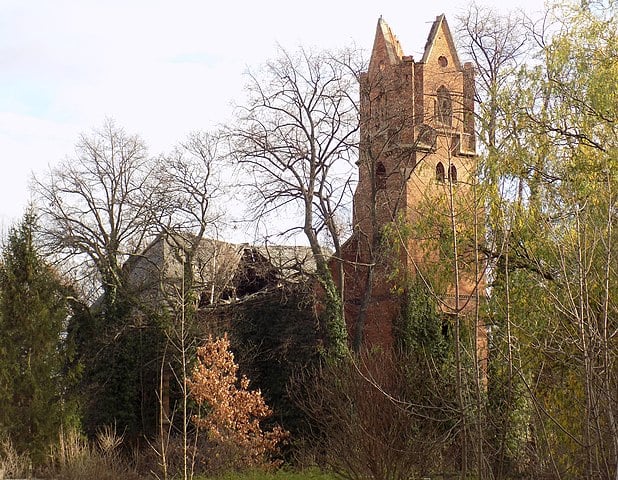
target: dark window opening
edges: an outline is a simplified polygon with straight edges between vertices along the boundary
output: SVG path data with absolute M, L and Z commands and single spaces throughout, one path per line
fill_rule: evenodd
M 436 181 L 440 183 L 444 183 L 445 179 L 445 170 L 444 166 L 441 161 L 436 166 Z
M 452 183 L 457 183 L 457 170 L 456 168 L 452 163 L 449 170 L 449 181 Z
M 378 189 L 382 189 L 386 187 L 386 169 L 383 163 L 382 162 L 378 162 L 376 168 L 375 174 L 375 178 L 376 188 Z
M 453 113 L 452 108 L 452 101 L 450 93 L 444 85 L 443 85 L 438 88 L 437 93 L 437 106 L 436 110 L 437 121 L 445 125 L 452 126 L 452 117 Z
M 446 341 L 450 339 L 450 327 L 448 318 L 443 318 L 442 321 L 441 329 L 441 333 L 443 337 Z

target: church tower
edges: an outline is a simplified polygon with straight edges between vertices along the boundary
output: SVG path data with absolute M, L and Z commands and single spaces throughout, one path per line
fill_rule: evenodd
M 359 180 L 355 194 L 353 215 L 354 233 L 344 247 L 344 290 L 349 331 L 355 349 L 362 345 L 388 345 L 393 343 L 393 324 L 401 308 L 401 293 L 407 279 L 432 274 L 444 277 L 444 288 L 436 295 L 444 313 L 463 312 L 473 307 L 471 301 L 480 287 L 479 274 L 470 271 L 470 257 L 452 270 L 447 252 L 440 252 L 440 240 L 456 236 L 460 228 L 453 223 L 461 221 L 470 208 L 462 206 L 471 196 L 471 185 L 475 174 L 474 91 L 474 74 L 472 64 L 461 65 L 446 18 L 440 14 L 432 25 L 422 59 L 418 60 L 404 54 L 398 40 L 382 17 L 378 21 L 369 67 L 360 80 L 360 119 Z M 446 262 L 447 268 L 442 273 L 437 266 Z M 464 252 L 455 252 L 458 258 L 465 258 Z

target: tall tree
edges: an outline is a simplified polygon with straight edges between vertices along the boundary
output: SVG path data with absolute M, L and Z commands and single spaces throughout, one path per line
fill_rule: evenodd
M 0 266 L 0 397 L 2 404 L 0 411 L 0 429 L 8 433 L 15 446 L 23 452 L 31 453 L 37 462 L 44 460 L 50 443 L 56 440 L 60 426 L 67 421 L 70 414 L 69 405 L 65 402 L 62 372 L 64 365 L 62 336 L 69 311 L 67 300 L 68 289 L 58 274 L 43 258 L 35 240 L 36 216 L 30 211 L 9 232 L 3 248 Z
M 351 165 L 356 156 L 358 124 L 358 109 L 356 104 L 358 71 L 353 61 L 356 57 L 350 52 L 334 55 L 324 52 L 315 53 L 300 49 L 296 54 L 281 50 L 280 57 L 264 65 L 260 74 L 249 74 L 248 102 L 239 109 L 237 126 L 230 131 L 234 153 L 248 175 L 250 187 L 254 187 L 254 210 L 260 218 L 275 212 L 281 219 L 286 211 L 297 219 L 285 233 L 300 231 L 304 234 L 312 250 L 317 270 L 316 277 L 325 293 L 324 317 L 329 351 L 335 356 L 342 356 L 347 350 L 347 337 L 341 297 L 341 285 L 336 285 L 328 263 L 329 254 L 324 247 L 324 238 L 333 247 L 335 256 L 341 256 L 341 228 L 337 216 L 350 193 Z
M 502 96 L 498 90 L 494 142 L 488 140 L 489 154 L 485 174 L 497 189 L 488 206 L 495 264 L 491 306 L 497 323 L 493 331 L 494 361 L 490 368 L 490 396 L 498 378 L 504 380 L 503 406 L 510 405 L 502 419 L 498 419 L 499 408 L 489 415 L 499 423 L 497 477 L 502 478 L 509 474 L 508 460 L 526 458 L 531 474 L 567 475 L 582 478 L 615 478 L 618 453 L 616 414 L 615 284 L 616 258 L 613 250 L 617 185 L 615 176 L 617 63 L 616 2 L 564 4 L 549 11 L 540 31 L 531 30 L 538 54 L 526 65 L 506 76 Z
M 524 111 L 528 135 L 542 139 L 543 150 L 538 151 L 535 166 L 537 176 L 531 186 L 531 206 L 542 227 L 535 227 L 536 232 L 545 230 L 542 243 L 529 242 L 531 255 L 538 264 L 550 266 L 554 281 L 542 283 L 549 307 L 548 317 L 554 325 L 565 326 L 550 337 L 553 346 L 559 341 L 560 348 L 553 352 L 544 352 L 543 359 L 557 371 L 563 370 L 563 381 L 548 384 L 550 370 L 534 372 L 536 385 L 544 385 L 535 398 L 551 417 L 539 414 L 539 422 L 552 433 L 561 426 L 562 444 L 546 439 L 547 448 L 553 450 L 558 468 L 569 468 L 586 478 L 595 478 L 599 473 L 606 478 L 616 478 L 618 461 L 618 434 L 616 393 L 616 305 L 613 299 L 617 291 L 614 237 L 617 179 L 615 174 L 618 145 L 616 88 L 618 84 L 618 70 L 616 60 L 618 53 L 617 4 L 611 1 L 586 4 L 568 4 L 553 11 L 553 30 L 541 32 L 539 39 L 544 48 L 541 67 L 530 72 L 529 100 Z M 575 393 L 580 414 L 555 402 L 570 391 Z
M 49 171 L 48 176 L 34 180 L 39 200 L 44 244 L 71 273 L 77 274 L 85 296 L 80 298 L 84 305 L 73 318 L 69 327 L 69 338 L 75 345 L 76 361 L 82 365 L 84 372 L 80 389 L 83 395 L 86 427 L 91 434 L 99 425 L 116 423 L 130 434 L 140 433 L 145 420 L 155 414 L 156 402 L 144 402 L 144 392 L 155 391 L 149 385 L 151 376 L 147 367 L 156 357 L 163 338 L 154 318 L 143 319 L 131 314 L 135 303 L 123 264 L 129 256 L 140 252 L 155 228 L 162 213 L 157 196 L 154 161 L 148 157 L 145 143 L 137 136 L 128 134 L 111 120 L 106 120 L 101 128 L 80 136 L 73 156 Z
M 523 93 L 518 82 L 518 76 L 533 48 L 527 21 L 522 11 L 502 14 L 490 8 L 472 4 L 465 14 L 458 17 L 459 40 L 463 54 L 473 62 L 476 74 L 476 90 L 478 109 L 476 120 L 479 143 L 479 176 L 483 181 L 477 190 L 486 208 L 486 244 L 483 249 L 488 256 L 494 281 L 490 304 L 492 313 L 492 337 L 490 358 L 494 359 L 489 366 L 488 406 L 486 419 L 477 418 L 478 453 L 477 458 L 480 466 L 488 463 L 497 479 L 511 473 L 524 448 L 522 428 L 527 420 L 522 411 L 522 385 L 516 373 L 511 319 L 509 263 L 511 259 L 509 247 L 513 217 L 517 209 L 511 205 L 510 199 L 517 194 L 517 178 L 523 170 L 520 152 L 525 149 L 518 142 L 517 114 Z M 491 438 L 484 451 L 484 438 Z M 482 399 L 478 394 L 477 403 L 481 406 Z
M 88 267 L 87 272 L 81 272 L 89 275 L 95 299 L 102 291 L 110 305 L 115 303 L 123 285 L 122 263 L 133 253 L 139 253 L 161 214 L 159 206 L 154 204 L 155 195 L 154 164 L 147 154 L 146 144 L 137 135 L 129 135 L 112 120 L 107 119 L 101 128 L 80 136 L 76 146 L 74 155 L 50 170 L 46 176 L 35 179 L 34 187 L 40 209 L 44 239 L 47 246 L 76 264 Z
M 218 196 L 222 194 L 221 173 L 225 167 L 218 133 L 193 132 L 168 155 L 161 156 L 158 167 L 158 196 L 162 199 L 159 203 L 166 206 L 161 224 L 163 248 L 171 253 L 170 261 L 178 264 L 177 273 L 169 278 L 169 261 L 154 266 L 161 281 L 159 286 L 162 302 L 156 308 L 172 317 L 165 327 L 166 344 L 161 361 L 160 406 L 160 452 L 163 468 L 167 469 L 167 445 L 169 434 L 163 428 L 172 424 L 175 416 L 179 427 L 183 449 L 182 479 L 192 476 L 192 468 L 190 458 L 190 420 L 191 410 L 188 386 L 190 367 L 194 361 L 200 334 L 196 313 L 203 289 L 210 288 L 212 302 L 220 294 L 221 288 L 217 281 L 216 268 L 209 268 L 217 259 L 216 252 L 210 252 L 212 258 L 204 258 L 204 241 L 207 235 L 215 236 L 221 223 L 221 213 L 214 204 Z M 176 381 L 179 394 L 176 402 L 171 402 L 172 379 Z M 209 239 L 211 248 L 217 242 Z

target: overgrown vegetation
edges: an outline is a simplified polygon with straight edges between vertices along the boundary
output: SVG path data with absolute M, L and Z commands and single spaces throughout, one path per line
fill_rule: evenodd
M 343 275 L 327 262 L 327 242 L 342 259 L 341 208 L 351 187 L 349 172 L 358 148 L 358 106 L 353 100 L 359 68 L 352 53 L 285 52 L 266 67 L 264 77 L 250 76 L 248 104 L 239 110 L 238 124 L 215 134 L 195 134 L 164 158 L 151 158 L 139 137 L 128 135 L 111 121 L 78 141 L 76 156 L 36 181 L 40 219 L 32 209 L 6 234 L 0 259 L 0 477 L 97 478 L 218 478 L 223 479 L 332 478 L 393 480 L 426 477 L 492 479 L 526 478 L 608 480 L 618 473 L 618 265 L 616 251 L 618 144 L 618 5 L 612 0 L 554 6 L 541 24 L 472 6 L 459 27 L 463 53 L 477 64 L 480 156 L 470 159 L 468 176 L 436 171 L 434 195 L 426 195 L 396 221 L 381 225 L 374 204 L 367 233 L 366 295 L 358 295 L 357 318 L 345 319 Z M 251 179 L 256 223 L 299 207 L 300 219 L 289 231 L 302 231 L 311 246 L 307 263 L 295 258 L 295 277 L 283 275 L 256 249 L 211 240 L 212 256 L 200 256 L 200 245 L 222 220 L 213 202 L 224 186 L 214 173 L 236 159 Z M 364 335 L 373 294 L 385 296 L 401 307 L 393 326 L 394 348 L 368 345 Z M 379 161 L 404 127 L 390 123 L 386 141 L 366 153 L 374 176 L 367 197 L 376 202 L 387 183 Z M 249 278 L 238 278 L 231 267 L 247 261 Z M 403 156 L 395 174 L 406 173 L 411 158 Z M 426 174 L 420 154 L 413 167 Z M 305 474 L 286 470 L 311 466 Z M 371 101 L 380 104 L 379 94 L 370 91 Z M 388 285 L 372 291 L 374 280 Z M 488 283 L 487 295 L 474 288 Z M 355 334 L 349 340 L 345 321 Z
M 238 376 L 238 366 L 235 362 L 227 335 L 217 339 L 209 338 L 197 351 L 197 363 L 188 382 L 192 397 L 199 406 L 205 406 L 206 415 L 194 415 L 193 420 L 197 427 L 206 431 L 209 439 L 216 444 L 215 456 L 225 458 L 227 469 L 245 469 L 259 467 L 274 467 L 277 463 L 271 457 L 277 453 L 278 446 L 289 434 L 276 425 L 272 430 L 264 430 L 261 422 L 272 415 L 272 411 L 266 404 L 259 390 L 250 391 L 247 376 Z

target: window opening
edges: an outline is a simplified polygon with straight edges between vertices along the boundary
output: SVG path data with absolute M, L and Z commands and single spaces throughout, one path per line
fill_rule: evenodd
M 450 165 L 449 174 L 449 179 L 451 183 L 457 183 L 457 171 L 456 167 L 452 164 Z
M 452 125 L 452 101 L 451 96 L 447 88 L 443 85 L 438 88 L 437 93 L 437 107 L 436 111 L 437 121 L 443 124 L 448 126 Z
M 445 170 L 444 166 L 441 161 L 436 166 L 436 181 L 442 184 L 445 180 Z
M 383 163 L 382 162 L 378 162 L 376 167 L 375 176 L 376 187 L 377 189 L 381 189 L 385 188 L 386 184 L 386 169 Z

